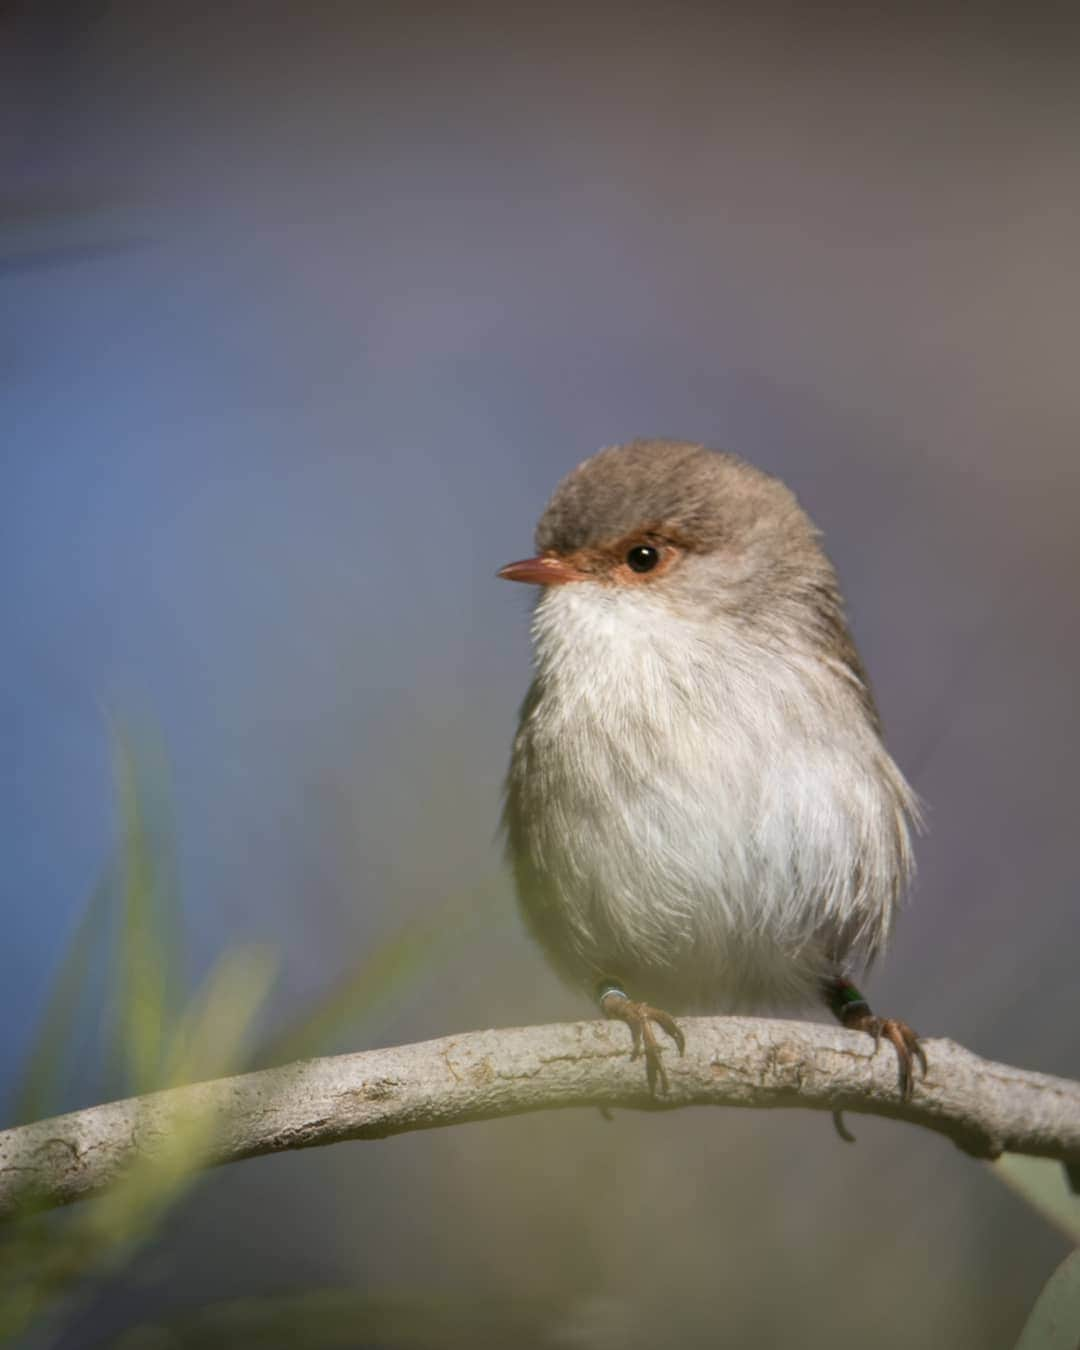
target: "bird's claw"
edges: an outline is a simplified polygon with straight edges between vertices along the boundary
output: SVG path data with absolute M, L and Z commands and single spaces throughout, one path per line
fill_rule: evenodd
M 662 1050 L 651 1024 L 656 1023 L 674 1042 L 681 1057 L 685 1050 L 685 1037 L 676 1020 L 669 1014 L 646 1003 L 633 1001 L 619 991 L 607 991 L 600 1002 L 606 1018 L 624 1021 L 629 1027 L 632 1038 L 631 1059 L 644 1058 L 647 1083 L 651 1095 L 657 1095 L 657 1086 L 665 1094 L 669 1089 L 669 1082 L 662 1058 Z
M 908 1024 L 898 1019 L 881 1017 L 866 1011 L 861 1010 L 844 1019 L 844 1025 L 851 1029 L 864 1031 L 874 1037 L 876 1054 L 883 1038 L 889 1041 L 895 1049 L 898 1061 L 901 1096 L 906 1101 L 912 1098 L 914 1079 L 914 1065 L 918 1063 L 923 1079 L 927 1073 L 927 1059 L 919 1037 Z

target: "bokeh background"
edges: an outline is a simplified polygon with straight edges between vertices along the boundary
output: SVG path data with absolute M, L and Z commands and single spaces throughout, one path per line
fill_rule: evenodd
M 460 898 L 453 939 L 326 1049 L 360 1048 L 475 1028 L 590 1015 L 549 973 L 519 925 L 493 833 L 516 706 L 528 682 L 527 593 L 493 580 L 497 566 L 528 551 L 534 521 L 557 478 L 595 448 L 635 435 L 671 435 L 733 449 L 789 481 L 828 536 L 896 756 L 930 806 L 918 890 L 871 988 L 875 1004 L 992 1057 L 1075 1077 L 1079 1067 L 1076 886 L 1080 325 L 1077 26 L 1070 7 L 505 4 L 46 2 L 5 5 L 0 18 L 0 559 L 4 938 L 0 966 L 0 1088 L 14 1082 L 64 948 L 116 836 L 109 717 L 134 715 L 157 728 L 171 764 L 173 825 L 192 980 L 235 944 L 257 938 L 278 947 L 283 967 L 268 1017 L 284 1020 L 397 930 Z M 447 1309 L 413 1344 L 504 1343 L 545 1346 L 1010 1346 L 1065 1242 L 981 1167 L 930 1134 L 860 1119 L 852 1149 L 818 1116 L 707 1111 L 604 1121 L 591 1111 L 514 1120 L 241 1164 L 209 1177 L 146 1244 L 36 1341 L 75 1350 L 142 1327 L 140 1345 L 167 1345 L 169 1323 L 215 1301 L 326 1289 Z M 355 1344 L 400 1344 L 392 1317 Z

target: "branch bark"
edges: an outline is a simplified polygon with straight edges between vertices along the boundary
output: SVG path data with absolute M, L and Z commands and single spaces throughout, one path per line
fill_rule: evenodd
M 665 1052 L 671 1090 L 660 1099 L 649 1098 L 642 1064 L 630 1060 L 625 1028 L 600 1021 L 466 1033 L 412 1045 L 307 1061 L 106 1104 L 0 1132 L 0 1218 L 27 1208 L 49 1208 L 88 1198 L 111 1186 L 133 1167 L 168 1159 L 171 1139 L 195 1122 L 200 1132 L 197 1165 L 210 1167 L 265 1154 L 537 1111 L 591 1105 L 657 1110 L 699 1105 L 806 1108 L 886 1116 L 936 1130 L 975 1157 L 992 1158 L 1007 1150 L 1080 1164 L 1080 1083 L 984 1060 L 948 1040 L 925 1041 L 930 1070 L 907 1103 L 900 1098 L 894 1052 L 884 1043 L 877 1053 L 866 1035 L 821 1025 L 750 1018 L 684 1019 L 688 1045 L 684 1059 Z

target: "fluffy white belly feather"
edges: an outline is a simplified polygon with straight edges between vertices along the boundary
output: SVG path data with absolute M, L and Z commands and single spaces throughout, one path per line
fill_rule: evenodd
M 790 1004 L 813 999 L 821 977 L 853 955 L 872 956 L 885 941 L 911 860 L 906 818 L 915 801 L 866 715 L 848 671 L 809 654 L 769 652 L 736 627 L 702 627 L 657 603 L 650 613 L 615 590 L 569 586 L 546 591 L 536 611 L 537 676 L 524 708 L 508 782 L 506 823 L 524 914 L 558 969 L 573 982 L 619 979 L 628 993 L 678 1012 Z M 826 734 L 838 705 L 851 705 L 840 736 Z

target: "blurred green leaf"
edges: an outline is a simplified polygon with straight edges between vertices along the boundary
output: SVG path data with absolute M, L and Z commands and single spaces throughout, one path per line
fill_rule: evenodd
M 1017 1343 L 1016 1350 L 1076 1350 L 1080 1343 L 1080 1249 L 1072 1252 L 1056 1270 L 1041 1292 Z
M 116 732 L 115 770 L 122 829 L 121 847 L 122 911 L 118 932 L 117 983 L 119 992 L 120 1056 L 127 1089 L 136 1095 L 158 1087 L 168 1025 L 175 1014 L 176 995 L 181 981 L 181 933 L 171 863 L 172 855 L 165 755 L 159 746 L 145 735 L 138 741 L 123 727 Z
M 109 1054 L 121 1075 L 121 1090 L 140 1095 L 171 1086 L 226 1076 L 252 1067 L 254 1034 L 274 980 L 278 960 L 270 948 L 251 946 L 222 955 L 193 996 L 183 999 L 183 949 L 178 888 L 175 883 L 166 757 L 155 737 L 114 729 L 120 832 L 117 858 L 91 899 L 64 955 L 29 1059 L 19 1101 L 20 1119 L 39 1119 L 56 1109 L 98 951 L 105 956 L 111 1038 Z M 0 1342 L 21 1335 L 47 1316 L 71 1318 L 75 1305 L 93 1289 L 93 1280 L 128 1258 L 199 1178 L 218 1125 L 213 1117 L 195 1112 L 161 1138 L 103 1195 L 68 1212 L 33 1215 L 0 1231 Z M 321 1051 L 332 1038 L 470 938 L 474 922 L 502 892 L 494 877 L 479 892 L 451 898 L 433 914 L 403 924 L 262 1051 L 259 1059 L 282 1061 Z M 428 1344 L 447 1308 L 422 1298 L 365 1304 L 355 1301 L 344 1344 L 355 1343 L 355 1324 L 367 1318 L 385 1344 Z M 288 1325 L 316 1313 L 330 1326 L 341 1301 L 334 1295 L 327 1306 L 304 1303 L 296 1315 L 286 1309 Z M 248 1344 L 306 1344 L 305 1340 L 266 1340 L 265 1327 Z
M 250 947 L 224 955 L 184 1007 L 180 1000 L 182 965 L 178 894 L 173 880 L 164 752 L 146 736 L 137 740 L 123 731 L 116 733 L 116 780 L 122 825 L 118 862 L 93 896 L 64 957 L 29 1062 L 20 1101 L 24 1115 L 37 1119 L 55 1107 L 61 1075 L 81 1011 L 80 1004 L 97 940 L 110 927 L 110 901 L 119 901 L 115 942 L 104 944 L 109 966 L 105 982 L 115 994 L 113 1051 L 128 1090 L 138 1095 L 176 1084 L 225 1076 L 247 1067 L 255 1027 L 274 978 L 276 959 L 267 948 Z M 85 1285 L 86 1277 L 116 1267 L 194 1182 L 212 1142 L 215 1121 L 197 1113 L 162 1138 L 106 1194 L 66 1215 L 38 1215 L 4 1228 L 0 1253 L 0 1340 L 20 1335 L 60 1299 Z
M 276 960 L 266 949 L 254 948 L 224 955 L 186 1009 L 167 1049 L 160 1087 L 228 1076 L 246 1067 L 246 1053 L 276 972 Z M 99 1247 L 103 1263 L 114 1264 L 137 1242 L 146 1238 L 163 1216 L 198 1180 L 219 1124 L 215 1115 L 194 1109 L 187 1118 L 176 1122 L 167 1135 L 155 1141 L 154 1150 L 138 1158 L 119 1182 L 78 1213 L 92 1246 Z
M 107 932 L 114 889 L 111 876 L 105 876 L 94 890 L 63 956 L 26 1059 L 22 1080 L 14 1096 L 10 1123 L 15 1124 L 40 1119 L 59 1110 L 64 1071 L 68 1067 L 72 1033 L 80 1013 L 96 948 L 102 946 Z
M 179 1121 L 104 1194 L 68 1215 L 35 1216 L 5 1233 L 6 1243 L 0 1255 L 0 1340 L 21 1333 L 56 1300 L 89 1274 L 100 1274 L 124 1262 L 137 1244 L 147 1239 L 165 1215 L 199 1179 L 218 1125 L 215 1115 L 193 1110 L 188 1118 Z M 277 961 L 264 949 L 252 948 L 223 956 L 184 1013 L 167 1047 L 159 1086 L 226 1076 L 243 1067 L 253 1028 L 273 981 Z
M 174 1086 L 226 1076 L 246 1065 L 253 1038 L 253 1029 L 266 1001 L 277 972 L 279 958 L 267 947 L 249 947 L 226 953 L 213 968 L 201 989 L 192 999 L 171 1036 L 162 1073 L 162 1086 Z
M 452 894 L 434 913 L 407 921 L 369 952 L 300 1017 L 261 1048 L 257 1059 L 259 1064 L 280 1064 L 326 1052 L 335 1035 L 349 1027 L 410 981 L 415 982 L 423 972 L 469 939 L 472 923 L 496 903 L 501 894 L 498 881 L 493 878 L 466 897 Z
M 987 1166 L 998 1178 L 1074 1243 L 1080 1243 L 1080 1197 L 1071 1191 L 1062 1163 L 1053 1160 L 1006 1153 Z

